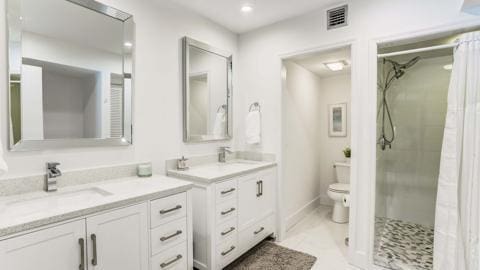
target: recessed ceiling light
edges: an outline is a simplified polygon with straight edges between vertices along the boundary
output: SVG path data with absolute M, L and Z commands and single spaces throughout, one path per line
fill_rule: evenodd
M 134 45 L 130 42 L 126 42 L 125 41 L 124 46 L 129 48 L 133 46 Z
M 344 69 L 344 68 L 347 64 L 347 62 L 343 60 L 339 61 L 335 61 L 335 62 L 324 63 L 324 64 L 329 70 L 334 71 L 340 71 Z
M 452 70 L 453 66 L 452 64 L 446 64 L 448 65 L 444 65 L 443 68 L 446 70 Z
M 241 7 L 241 11 L 244 13 L 248 13 L 252 11 L 253 11 L 253 7 L 249 4 L 245 4 Z

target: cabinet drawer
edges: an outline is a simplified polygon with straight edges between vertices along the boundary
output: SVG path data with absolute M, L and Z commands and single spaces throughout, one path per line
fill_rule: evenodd
M 151 204 L 151 227 L 153 228 L 179 218 L 186 216 L 186 192 L 178 194 L 152 201 Z
M 185 241 L 187 237 L 187 230 L 186 219 L 184 218 L 160 226 L 156 228 L 151 231 L 151 249 L 152 255 L 159 253 L 168 248 L 176 245 L 180 243 Z
M 275 231 L 274 215 L 271 215 L 266 218 L 258 222 L 244 230 L 239 233 L 240 245 L 242 251 L 245 251 L 251 248 L 258 243 L 264 239 L 269 235 Z
M 235 260 L 239 251 L 237 237 L 235 236 L 229 238 L 224 242 L 221 245 L 217 246 L 216 253 L 217 251 L 216 257 L 217 255 L 216 259 L 217 269 L 221 269 L 227 265 Z
M 217 224 L 216 231 L 216 243 L 217 245 L 222 243 L 223 241 L 232 236 L 236 236 L 238 232 L 237 223 L 237 219 L 235 218 L 218 225 Z
M 238 209 L 236 200 L 230 200 L 216 206 L 216 224 L 219 224 L 231 219 L 237 217 L 237 213 Z
M 172 248 L 168 249 L 161 253 L 152 257 L 151 262 L 151 270 L 183 270 L 187 269 L 187 244 L 188 243 L 184 242 Z
M 215 188 L 216 204 L 222 203 L 228 200 L 232 199 L 236 199 L 237 193 L 237 183 L 236 179 L 232 180 L 231 180 L 216 184 Z

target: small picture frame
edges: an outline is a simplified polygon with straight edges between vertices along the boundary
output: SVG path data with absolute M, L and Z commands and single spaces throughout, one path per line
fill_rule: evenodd
M 328 106 L 329 112 L 329 137 L 346 137 L 347 135 L 347 103 L 341 103 L 337 104 L 332 104 Z

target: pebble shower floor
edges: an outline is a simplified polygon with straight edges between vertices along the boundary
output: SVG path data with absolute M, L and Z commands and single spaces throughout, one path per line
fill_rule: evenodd
M 386 218 L 377 218 L 376 219 L 374 255 L 374 260 L 377 265 L 396 270 L 431 270 L 433 267 L 433 245 L 434 229 L 430 227 L 408 222 Z

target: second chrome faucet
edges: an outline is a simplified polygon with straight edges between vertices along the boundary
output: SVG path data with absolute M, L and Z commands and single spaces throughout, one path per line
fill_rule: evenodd
M 62 174 L 59 168 L 56 167 L 60 165 L 60 163 L 56 162 L 48 162 L 46 165 L 46 182 L 45 189 L 48 193 L 49 192 L 57 191 L 57 178 L 61 176 Z
M 226 161 L 227 153 L 232 153 L 234 152 L 230 150 L 230 147 L 223 146 L 219 148 L 218 159 L 219 162 L 221 163 L 225 163 Z

